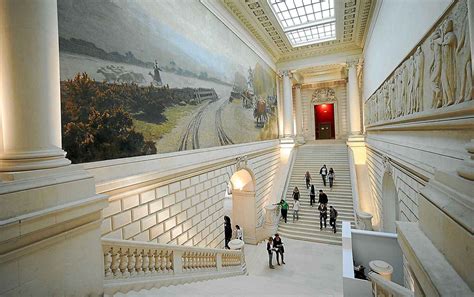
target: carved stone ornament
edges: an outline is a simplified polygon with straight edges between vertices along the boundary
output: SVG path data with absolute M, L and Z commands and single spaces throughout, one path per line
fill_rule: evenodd
M 365 101 L 365 124 L 370 125 L 393 120 L 425 111 L 446 108 L 450 106 L 472 100 L 472 67 L 468 23 L 468 9 L 466 0 L 460 0 L 451 7 L 449 12 L 423 39 L 421 44 L 417 46 L 369 98 Z
M 246 156 L 243 156 L 236 158 L 236 171 L 247 168 L 248 157 Z
M 382 158 L 382 162 L 384 167 L 384 173 L 386 173 L 390 175 L 390 176 L 392 175 L 392 171 L 391 160 L 388 156 L 384 155 Z
M 336 102 L 335 90 L 331 88 L 321 88 L 323 89 L 319 89 L 315 90 L 312 96 L 312 102 L 318 104 L 316 103 L 321 103 Z

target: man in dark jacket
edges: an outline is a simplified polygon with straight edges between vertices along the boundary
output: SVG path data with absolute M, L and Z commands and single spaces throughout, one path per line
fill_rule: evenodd
M 230 249 L 230 247 L 228 245 L 232 237 L 232 232 L 231 221 L 230 217 L 226 216 L 224 216 L 224 227 L 225 243 L 225 247 L 226 249 Z
M 337 210 L 332 206 L 330 206 L 330 212 L 329 210 L 330 218 L 330 226 L 334 227 L 333 228 L 334 233 L 336 233 L 336 221 L 338 214 Z
M 324 193 L 322 189 L 320 190 L 319 191 L 319 198 L 318 203 L 323 204 L 327 204 L 328 202 L 328 198 L 326 194 Z
M 327 216 L 327 208 L 326 204 L 321 203 L 318 208 L 318 209 L 320 213 L 320 230 L 322 230 L 323 226 L 323 221 L 324 223 L 324 228 L 326 228 Z
M 328 171 L 326 165 L 322 165 L 324 166 L 320 168 L 320 172 L 319 172 L 322 178 L 324 186 L 326 186 L 326 178 Z

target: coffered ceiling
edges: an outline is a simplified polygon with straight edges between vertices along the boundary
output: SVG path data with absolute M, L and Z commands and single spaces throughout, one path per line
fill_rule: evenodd
M 360 49 L 362 48 L 366 38 L 370 19 L 376 0 L 334 0 L 336 19 L 336 40 L 318 43 L 297 47 L 293 47 L 288 40 L 273 12 L 267 0 L 223 0 L 224 6 L 261 44 L 277 62 L 284 62 L 308 57 L 345 52 Z

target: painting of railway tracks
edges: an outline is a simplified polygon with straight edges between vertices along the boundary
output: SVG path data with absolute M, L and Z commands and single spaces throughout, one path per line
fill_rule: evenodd
M 76 163 L 149 154 L 174 152 L 273 139 L 278 137 L 278 127 L 275 72 L 197 0 L 128 1 L 124 0 L 58 0 L 63 145 L 70 159 Z

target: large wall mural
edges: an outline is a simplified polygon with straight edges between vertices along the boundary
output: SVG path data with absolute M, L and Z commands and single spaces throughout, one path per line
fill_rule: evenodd
M 448 110 L 453 106 L 471 101 L 473 97 L 471 57 L 468 22 L 468 12 L 466 0 L 461 0 L 455 4 L 440 23 L 427 35 L 419 46 L 401 64 L 375 92 L 365 103 L 365 124 L 369 126 L 382 124 L 388 121 L 396 121 L 406 116 L 417 115 L 439 109 Z
M 63 146 L 71 160 L 76 163 L 149 154 L 179 151 L 278 138 L 278 132 L 275 72 L 197 0 L 192 1 L 180 0 L 141 1 L 125 0 L 58 0 L 60 47 L 60 60 L 63 142 Z

